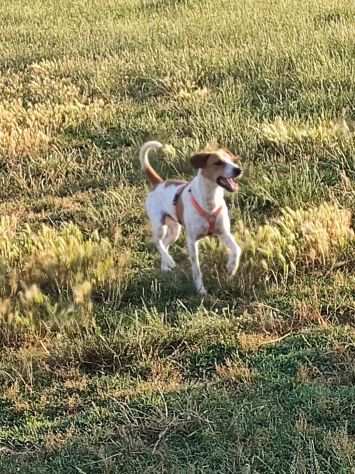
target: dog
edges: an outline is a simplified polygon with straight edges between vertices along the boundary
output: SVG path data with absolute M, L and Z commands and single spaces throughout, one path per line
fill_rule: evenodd
M 145 208 L 150 221 L 154 243 L 161 256 L 161 271 L 171 271 L 176 265 L 169 252 L 169 246 L 177 240 L 184 225 L 186 233 L 187 247 L 192 267 L 192 272 L 195 288 L 200 295 L 207 295 L 200 267 L 198 245 L 200 239 L 214 234 L 226 245 L 229 254 L 227 264 L 227 270 L 230 277 L 235 274 L 239 265 L 241 250 L 230 231 L 230 221 L 226 204 L 224 198 L 224 190 L 231 192 L 237 191 L 238 185 L 237 180 L 242 176 L 242 170 L 239 164 L 239 158 L 232 154 L 229 150 L 222 148 L 201 151 L 193 154 L 191 158 L 191 164 L 197 171 L 197 175 L 189 182 L 178 180 L 165 180 L 154 170 L 149 161 L 148 155 L 151 150 L 161 150 L 163 146 L 159 141 L 148 141 L 140 148 L 139 157 L 143 171 L 147 177 L 152 189 L 148 194 L 145 203 Z

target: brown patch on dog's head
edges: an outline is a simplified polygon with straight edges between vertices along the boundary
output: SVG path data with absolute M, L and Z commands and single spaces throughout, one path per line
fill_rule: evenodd
M 207 152 L 205 152 L 201 151 L 203 152 L 198 152 L 194 154 L 191 158 L 191 162 L 192 166 L 196 169 L 201 169 L 206 167 L 208 161 L 212 154 L 213 153 Z
M 202 176 L 211 181 L 216 183 L 227 190 L 231 192 L 235 191 L 237 189 L 237 185 L 235 181 L 236 178 L 241 175 L 241 169 L 238 163 L 240 162 L 240 158 L 235 155 L 228 150 L 223 148 L 216 148 L 218 149 L 202 151 L 194 154 L 191 159 L 192 166 L 197 169 L 200 169 Z
M 221 148 L 221 150 L 223 150 L 233 162 L 237 162 L 237 164 L 240 164 L 241 162 L 241 157 L 238 155 L 233 154 L 231 151 L 226 148 Z

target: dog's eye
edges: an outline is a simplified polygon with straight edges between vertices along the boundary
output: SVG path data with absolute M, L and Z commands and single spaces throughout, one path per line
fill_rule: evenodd
M 220 160 L 214 163 L 215 166 L 219 166 L 223 165 L 223 161 Z

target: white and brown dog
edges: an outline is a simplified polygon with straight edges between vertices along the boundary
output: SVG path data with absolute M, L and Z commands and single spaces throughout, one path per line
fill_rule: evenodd
M 170 271 L 175 267 L 175 263 L 168 250 L 170 245 L 178 239 L 182 225 L 186 228 L 187 246 L 192 266 L 193 279 L 197 291 L 202 295 L 206 294 L 199 263 L 198 246 L 199 239 L 209 235 L 217 235 L 228 248 L 229 254 L 227 265 L 227 270 L 230 276 L 234 275 L 238 267 L 241 251 L 230 231 L 230 221 L 226 204 L 224 198 L 224 189 L 233 192 L 237 190 L 236 178 L 240 177 L 242 172 L 238 163 L 238 158 L 226 149 L 219 148 L 212 151 L 202 151 L 194 154 L 191 159 L 192 166 L 198 170 L 198 174 L 189 182 L 173 180 L 163 180 L 150 165 L 148 158 L 149 151 L 163 148 L 162 144 L 156 141 L 149 141 L 142 146 L 139 155 L 142 167 L 153 189 L 148 194 L 145 205 L 147 213 L 151 223 L 154 242 L 161 256 L 161 271 Z

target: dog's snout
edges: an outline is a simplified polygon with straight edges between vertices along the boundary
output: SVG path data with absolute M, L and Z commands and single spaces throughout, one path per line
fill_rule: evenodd
M 236 177 L 240 176 L 242 172 L 242 170 L 238 167 L 234 167 L 233 172 L 233 176 Z

